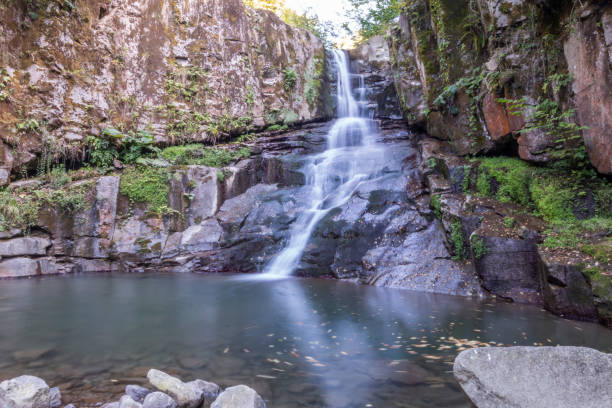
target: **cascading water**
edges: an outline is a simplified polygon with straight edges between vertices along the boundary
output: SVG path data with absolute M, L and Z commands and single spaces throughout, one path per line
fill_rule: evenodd
M 333 54 L 338 71 L 337 96 L 337 105 L 338 117 L 327 135 L 327 149 L 322 153 L 311 157 L 303 170 L 306 177 L 306 188 L 310 189 L 308 196 L 310 201 L 305 207 L 309 209 L 303 213 L 293 225 L 287 246 L 266 265 L 263 275 L 267 277 L 280 277 L 292 275 L 299 263 L 310 238 L 319 221 L 331 211 L 347 202 L 363 180 L 370 178 L 380 166 L 381 149 L 375 142 L 376 131 L 372 121 L 365 117 L 364 101 L 365 87 L 363 76 L 356 76 L 350 73 L 347 58 L 344 51 L 334 49 Z M 352 78 L 359 78 L 359 87 L 354 90 Z M 360 95 L 357 101 L 354 96 L 355 90 Z

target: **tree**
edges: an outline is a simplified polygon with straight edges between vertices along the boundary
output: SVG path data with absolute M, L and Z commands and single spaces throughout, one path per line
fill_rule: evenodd
M 349 0 L 351 5 L 351 9 L 347 11 L 347 17 L 357 23 L 358 29 L 356 33 L 351 29 L 349 24 L 344 24 L 344 28 L 350 35 L 357 35 L 362 39 L 368 39 L 376 35 L 384 34 L 389 24 L 398 16 L 405 1 L 403 0 Z

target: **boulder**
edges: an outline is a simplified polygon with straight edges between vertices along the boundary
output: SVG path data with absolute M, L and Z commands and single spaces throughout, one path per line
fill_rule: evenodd
M 128 395 L 123 395 L 125 396 L 122 396 L 119 402 L 119 408 L 142 408 L 142 404 L 134 400 Z
M 179 379 L 171 376 L 159 370 L 152 369 L 147 373 L 147 377 L 150 383 L 158 390 L 167 394 L 177 401 L 179 408 L 196 408 L 200 406 L 204 398 L 204 391 L 193 384 L 183 382 Z
M 16 406 L 13 400 L 9 399 L 6 393 L 7 392 L 0 388 L 0 407 L 5 408 L 16 408 Z
M 46 255 L 47 248 L 51 246 L 51 242 L 48 238 L 38 237 L 19 237 L 21 238 L 16 238 L 5 241 L 0 241 L 0 257 L 31 256 L 42 255 Z
M 597 319 L 597 311 L 594 303 L 593 294 L 590 283 L 583 273 L 584 268 L 580 265 L 575 265 L 552 261 L 540 250 L 540 276 L 545 307 L 553 313 L 564 316 L 577 319 L 593 321 Z
M 152 392 L 147 395 L 144 399 L 143 408 L 177 408 L 177 403 L 171 397 L 164 393 L 160 392 Z
M 0 401 L 4 399 L 9 401 L 8 406 L 13 406 L 16 408 L 49 408 L 51 405 L 51 400 L 52 396 L 49 388 L 45 381 L 37 377 L 26 375 L 7 380 L 0 383 L 0 388 L 4 393 L 0 395 Z
M 197 379 L 186 384 L 193 386 L 193 387 L 202 391 L 204 398 L 204 406 L 210 405 L 218 396 L 221 390 L 217 384 Z
M 453 372 L 456 378 L 467 395 L 478 408 L 599 408 L 612 406 L 612 354 L 606 354 L 592 349 L 580 347 L 511 347 L 507 348 L 487 347 L 467 350 L 460 353 L 455 360 Z
M 251 388 L 244 385 L 238 385 L 227 389 L 218 396 L 211 406 L 211 408 L 265 408 L 266 406 L 262 398 L 258 395 L 256 391 Z
M 136 385 L 127 385 L 125 389 L 125 394 L 129 396 L 134 400 L 138 402 L 142 403 L 147 395 L 151 393 L 151 391 L 147 388 Z
M 117 400 L 116 402 L 112 402 L 104 404 L 99 408 L 119 408 L 120 403 Z
M 50 396 L 50 408 L 57 408 L 61 406 L 62 404 L 61 397 L 61 393 L 58 387 L 54 387 L 49 390 Z

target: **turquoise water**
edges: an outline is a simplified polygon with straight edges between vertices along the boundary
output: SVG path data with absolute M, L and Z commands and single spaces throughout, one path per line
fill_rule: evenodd
M 596 325 L 560 319 L 535 307 L 357 285 L 327 280 L 291 279 L 272 281 L 245 281 L 236 277 L 195 275 L 99 275 L 0 281 L 0 380 L 26 373 L 42 377 L 51 385 L 59 385 L 66 403 L 73 402 L 80 408 L 118 398 L 127 383 L 146 384 L 145 373 L 151 366 L 175 374 L 186 380 L 201 378 L 226 386 L 243 383 L 253 387 L 274 407 L 469 407 L 468 403 L 452 376 L 452 362 L 459 350 L 478 345 L 577 345 L 593 347 L 606 352 L 612 352 L 612 331 Z

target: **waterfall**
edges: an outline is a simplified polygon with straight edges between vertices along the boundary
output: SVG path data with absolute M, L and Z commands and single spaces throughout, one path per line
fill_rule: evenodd
M 376 149 L 374 137 L 375 133 L 371 120 L 365 117 L 364 106 L 365 86 L 363 76 L 351 74 L 346 53 L 341 50 L 334 50 L 333 53 L 338 72 L 337 89 L 337 106 L 338 118 L 334 123 L 327 135 L 326 150 L 322 153 L 311 157 L 303 169 L 306 179 L 306 186 L 309 190 L 307 208 L 298 218 L 291 229 L 289 241 L 284 249 L 265 266 L 264 277 L 280 277 L 292 275 L 299 263 L 313 231 L 321 219 L 333 209 L 342 205 L 348 201 L 362 181 L 370 177 L 376 165 L 376 154 L 372 154 Z M 353 89 L 354 79 L 359 79 L 359 88 Z M 355 91 L 360 95 L 357 101 L 354 96 Z

